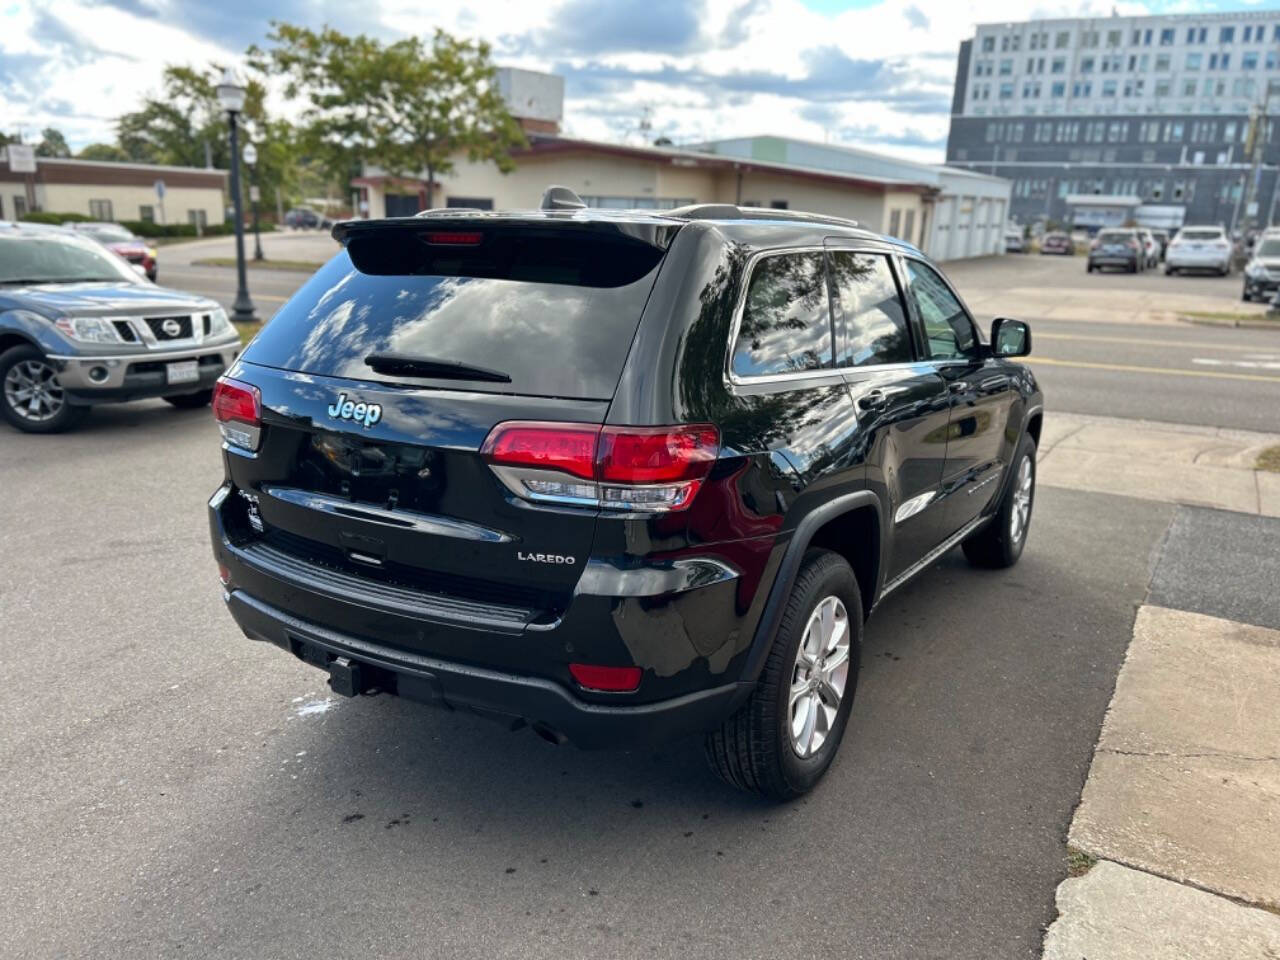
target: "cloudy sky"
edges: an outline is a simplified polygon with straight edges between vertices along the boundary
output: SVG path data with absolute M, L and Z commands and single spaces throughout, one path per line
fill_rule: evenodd
M 73 148 L 113 138 L 113 119 L 156 88 L 165 63 L 232 62 L 249 44 L 262 41 L 271 19 L 392 38 L 414 33 L 427 34 L 436 27 L 491 42 L 496 62 L 562 73 L 566 78 L 566 133 L 611 141 L 642 142 L 641 123 L 648 116 L 651 138 L 663 134 L 678 142 L 724 136 L 769 133 L 866 146 L 925 161 L 943 157 L 957 46 L 978 23 L 1039 17 L 1180 12 L 1278 8 L 1280 0 L 1217 2 L 1213 0 L 1074 0 L 518 0 L 364 0 L 103 0 L 0 0 L 0 130 L 35 138 L 45 125 L 62 128 Z

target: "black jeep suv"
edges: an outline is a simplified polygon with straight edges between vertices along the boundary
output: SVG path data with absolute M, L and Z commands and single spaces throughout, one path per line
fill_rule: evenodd
M 416 217 L 339 223 L 333 233 L 345 247 L 281 309 L 221 380 L 213 403 L 224 441 L 225 481 L 208 503 L 212 538 L 227 605 L 242 630 L 325 670 L 339 694 L 386 692 L 528 724 L 544 738 L 598 748 L 704 732 L 711 765 L 731 784 L 780 799 L 804 793 L 831 763 L 850 713 L 865 618 L 882 598 L 959 543 L 975 564 L 1007 567 L 1021 555 L 1031 515 L 1043 402 L 1031 371 L 1006 359 L 1029 352 L 1029 332 L 1022 322 L 996 319 L 988 344 L 944 275 L 914 248 L 830 217 L 712 205 L 658 212 L 579 210 L 550 190 L 549 208 L 527 213 L 429 212 Z

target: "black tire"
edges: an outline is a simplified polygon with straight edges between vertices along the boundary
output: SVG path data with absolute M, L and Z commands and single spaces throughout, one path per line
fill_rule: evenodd
M 706 735 L 705 748 L 710 765 L 721 778 L 734 787 L 778 801 L 793 799 L 812 789 L 828 769 L 836 753 L 846 727 L 856 687 L 860 660 L 863 620 L 862 598 L 855 577 L 846 560 L 833 552 L 815 549 L 807 552 L 789 596 L 764 667 L 749 700 L 717 730 Z M 789 696 L 797 668 L 797 656 L 810 619 L 821 603 L 833 595 L 843 603 L 849 632 L 849 667 L 838 709 L 823 742 L 809 757 L 802 757 L 792 742 Z
M 19 411 L 11 398 L 9 386 L 11 371 L 23 364 L 34 364 L 38 367 L 53 368 L 41 350 L 31 345 L 23 344 L 11 348 L 0 355 L 0 416 L 17 429 L 29 433 L 45 434 L 62 432 L 71 429 L 83 421 L 89 413 L 89 407 L 72 405 L 54 382 L 51 387 L 52 395 L 59 398 L 57 410 L 43 419 L 36 419 Z M 24 371 L 32 368 L 24 367 Z
M 1136 261 L 1129 265 L 1128 272 L 1136 275 L 1139 271 L 1139 267 Z
M 166 402 L 179 409 L 196 409 L 208 405 L 211 401 L 213 392 L 211 388 L 190 393 L 166 396 L 163 398 Z
M 971 565 L 987 568 L 1005 568 L 1014 565 L 1020 557 L 1025 545 L 1034 508 L 1036 468 L 1036 444 L 1029 434 L 1024 434 L 1019 443 L 1011 468 L 1012 473 L 1000 502 L 990 522 L 962 542 L 962 548 Z M 1030 482 L 1024 517 L 1016 534 L 1012 525 L 1013 512 L 1018 508 L 1020 477 L 1024 462 L 1028 465 Z
M 1092 273 L 1095 268 L 1093 262 L 1087 262 L 1086 269 L 1086 273 Z
M 1178 273 L 1177 269 L 1172 267 L 1166 266 L 1165 271 L 1164 270 L 1166 276 L 1172 276 Z

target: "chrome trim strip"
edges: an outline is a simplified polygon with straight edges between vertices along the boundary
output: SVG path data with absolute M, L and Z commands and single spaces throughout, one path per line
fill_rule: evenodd
M 741 573 L 725 562 L 712 558 L 691 558 L 674 560 L 669 567 L 652 567 L 622 568 L 603 560 L 589 559 L 575 588 L 575 595 L 585 595 L 643 597 L 677 593 L 737 578 Z
M 877 604 L 893 591 L 930 566 L 951 549 L 958 544 L 972 532 L 991 518 L 978 516 L 971 521 L 882 588 Z
M 920 513 L 938 497 L 939 491 L 935 489 L 913 497 L 903 502 L 895 512 L 894 519 L 895 523 L 900 523 Z
M 431 534 L 479 542 L 496 543 L 514 542 L 516 538 L 503 532 L 465 521 L 406 510 L 392 510 L 368 504 L 356 503 L 331 495 L 294 488 L 268 485 L 261 488 L 265 495 L 289 504 L 347 518 L 385 524 Z

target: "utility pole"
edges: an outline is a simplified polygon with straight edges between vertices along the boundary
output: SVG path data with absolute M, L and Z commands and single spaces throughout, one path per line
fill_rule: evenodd
M 1247 146 L 1250 162 L 1250 168 L 1233 223 L 1239 222 L 1242 236 L 1250 225 L 1251 218 L 1257 214 L 1250 214 L 1250 208 L 1256 201 L 1261 164 L 1269 125 L 1268 113 L 1272 84 L 1268 78 L 1261 105 L 1255 109 L 1251 118 Z

